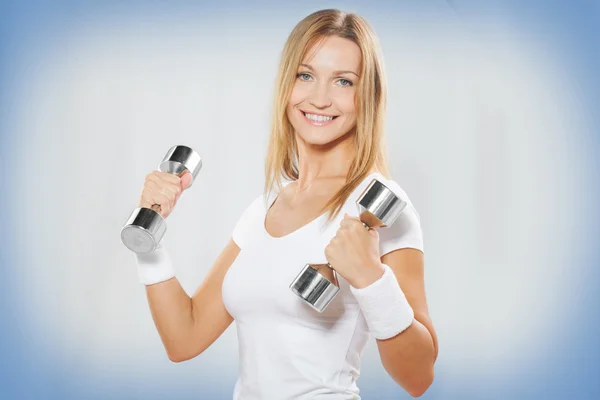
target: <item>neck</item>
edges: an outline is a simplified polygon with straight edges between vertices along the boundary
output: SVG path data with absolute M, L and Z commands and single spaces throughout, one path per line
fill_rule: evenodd
M 355 157 L 354 136 L 350 132 L 330 143 L 323 145 L 312 145 L 305 142 L 299 137 L 296 138 L 298 150 L 298 158 L 299 176 L 297 182 L 297 187 L 301 190 L 308 187 L 314 182 L 318 180 L 339 180 L 344 182 L 348 174 L 349 169 L 352 162 Z

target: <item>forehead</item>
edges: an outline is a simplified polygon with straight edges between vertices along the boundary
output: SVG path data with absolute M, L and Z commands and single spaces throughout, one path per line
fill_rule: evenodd
M 302 64 L 310 64 L 314 69 L 329 70 L 350 70 L 359 73 L 361 61 L 361 51 L 357 44 L 350 40 L 336 36 L 330 36 L 318 41 L 308 48 L 302 60 Z

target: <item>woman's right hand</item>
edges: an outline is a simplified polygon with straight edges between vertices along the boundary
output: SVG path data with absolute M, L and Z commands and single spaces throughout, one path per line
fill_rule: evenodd
M 154 205 L 160 205 L 160 214 L 163 218 L 167 218 L 170 214 L 175 206 L 182 192 L 189 187 L 193 179 L 191 173 L 187 171 L 180 177 L 171 173 L 163 172 L 158 170 L 154 170 L 146 176 L 138 207 L 150 208 Z

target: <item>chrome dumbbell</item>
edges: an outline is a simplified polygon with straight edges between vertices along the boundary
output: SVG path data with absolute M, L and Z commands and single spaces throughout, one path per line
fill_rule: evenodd
M 408 204 L 378 179 L 373 179 L 356 201 L 360 220 L 366 228 L 390 227 Z M 339 285 L 335 271 L 327 264 L 306 264 L 290 285 L 290 289 L 314 309 L 319 312 L 323 312 L 339 291 Z
M 164 219 L 160 214 L 161 209 L 159 205 L 152 205 L 152 208 L 136 208 L 133 212 L 123 228 L 121 230 L 121 239 L 124 245 L 135 253 L 143 254 L 150 253 L 154 251 L 164 235 L 167 227 Z M 186 146 L 178 145 L 169 149 L 165 157 L 159 165 L 158 169 L 163 172 L 167 172 L 180 176 L 186 171 L 190 172 L 192 176 L 192 185 L 196 177 L 202 166 L 202 161 L 200 156 L 193 150 Z

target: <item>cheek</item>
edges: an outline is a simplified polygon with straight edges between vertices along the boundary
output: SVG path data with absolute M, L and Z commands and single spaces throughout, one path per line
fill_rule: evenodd
M 297 105 L 297 93 L 293 90 L 290 96 L 286 109 L 288 117 L 290 120 L 293 116 L 294 107 Z
M 339 96 L 337 104 L 339 110 L 343 113 L 349 116 L 356 114 L 355 93 L 345 93 L 343 96 Z
M 307 95 L 306 90 L 306 88 L 304 88 L 300 85 L 296 84 L 293 88 L 291 93 L 290 98 L 288 105 L 290 108 L 298 105 L 303 102 Z

